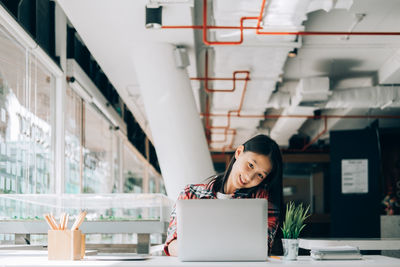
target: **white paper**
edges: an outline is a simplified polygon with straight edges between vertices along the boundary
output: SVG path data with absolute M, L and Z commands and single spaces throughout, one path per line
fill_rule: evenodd
M 4 184 L 5 180 L 4 182 L 4 177 L 0 177 L 0 189 L 4 189 Z
M 347 159 L 342 161 L 342 194 L 357 193 L 368 193 L 368 159 Z

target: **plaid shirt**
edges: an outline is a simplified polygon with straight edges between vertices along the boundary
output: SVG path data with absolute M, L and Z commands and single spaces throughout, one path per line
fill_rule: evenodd
M 214 184 L 213 182 L 209 184 L 197 184 L 187 185 L 177 198 L 179 199 L 215 199 L 218 197 L 214 194 L 213 189 Z M 273 204 L 269 200 L 268 205 L 268 244 L 269 250 L 271 249 L 275 235 L 277 231 L 279 222 L 279 215 L 280 211 L 278 206 Z M 171 214 L 169 226 L 167 234 L 167 238 L 164 247 L 164 251 L 169 257 L 168 246 L 173 240 L 177 239 L 177 232 L 176 207 L 174 206 Z M 254 197 L 244 193 L 235 192 L 232 198 L 263 198 L 268 199 L 268 192 L 264 190 L 259 190 Z

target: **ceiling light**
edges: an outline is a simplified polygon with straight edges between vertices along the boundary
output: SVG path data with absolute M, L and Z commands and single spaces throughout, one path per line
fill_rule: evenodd
M 295 48 L 289 52 L 288 55 L 290 58 L 293 58 L 297 56 L 297 48 Z
M 146 5 L 146 22 L 145 27 L 148 29 L 157 29 L 161 28 L 162 24 L 162 6 L 156 6 Z

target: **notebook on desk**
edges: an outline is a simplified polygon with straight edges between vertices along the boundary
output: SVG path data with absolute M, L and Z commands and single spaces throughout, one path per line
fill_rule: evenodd
M 268 228 L 268 201 L 264 199 L 230 199 L 226 200 L 216 199 L 194 199 L 189 200 L 178 200 L 176 205 L 177 213 L 178 256 L 180 260 L 185 261 L 265 261 L 268 256 L 267 238 Z

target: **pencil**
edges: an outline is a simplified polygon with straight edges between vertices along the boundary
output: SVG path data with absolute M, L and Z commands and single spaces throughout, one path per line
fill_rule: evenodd
M 55 226 L 50 218 L 49 214 L 44 214 L 44 217 L 46 221 L 52 230 L 57 230 L 56 226 Z
M 67 213 L 65 217 L 64 224 L 64 229 L 66 229 L 68 225 L 69 214 Z
M 60 229 L 60 230 L 64 230 L 64 223 L 65 217 L 65 213 L 66 212 L 62 213 L 59 220 L 60 222 L 59 221 Z
M 72 231 L 77 230 L 83 222 L 85 217 L 87 213 L 88 212 L 84 211 L 82 212 L 81 212 L 71 228 Z
M 51 220 L 55 226 L 56 227 L 55 230 L 59 230 L 60 229 L 52 213 L 51 212 L 49 216 Z

